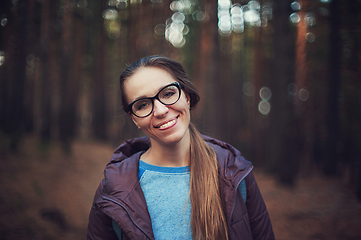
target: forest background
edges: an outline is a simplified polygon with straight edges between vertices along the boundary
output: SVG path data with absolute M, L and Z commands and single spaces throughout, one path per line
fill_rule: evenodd
M 311 178 L 315 175 L 335 179 L 345 185 L 356 198 L 361 199 L 361 44 L 361 0 L 301 0 L 297 1 L 199 0 L 30 0 L 7 0 L 0 2 L 0 139 L 2 170 L 3 175 L 1 185 L 6 186 L 5 172 L 19 174 L 17 165 L 9 165 L 9 159 L 20 159 L 29 140 L 40 158 L 50 158 L 59 144 L 65 157 L 74 160 L 75 142 L 90 142 L 94 145 L 115 147 L 125 140 L 142 134 L 134 125 L 121 108 L 118 78 L 123 69 L 135 60 L 148 55 L 163 55 L 180 61 L 201 94 L 201 102 L 192 113 L 192 121 L 201 132 L 232 144 L 259 169 L 268 174 L 280 184 L 295 188 L 300 178 Z M 8 203 L 7 191 L 0 193 L 0 203 Z M 31 188 L 41 196 L 37 181 L 32 183 Z M 5 230 L 1 229 L 0 236 L 10 236 Z M 101 172 L 106 162 L 97 171 Z

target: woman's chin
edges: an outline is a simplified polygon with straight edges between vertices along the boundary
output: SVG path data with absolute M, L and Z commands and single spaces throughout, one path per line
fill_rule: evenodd
M 150 136 L 152 139 L 162 145 L 168 145 L 168 146 L 177 144 L 185 140 L 189 140 L 189 137 L 188 130 L 184 131 L 181 131 L 180 130 L 161 136 Z

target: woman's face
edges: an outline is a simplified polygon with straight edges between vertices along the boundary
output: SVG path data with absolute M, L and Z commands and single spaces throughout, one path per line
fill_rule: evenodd
M 180 99 L 172 105 L 165 105 L 155 98 L 154 103 L 154 108 L 152 112 L 148 117 L 140 118 L 132 114 L 131 115 L 133 122 L 153 140 L 160 144 L 165 145 L 176 143 L 182 140 L 188 131 L 190 120 L 189 99 L 183 91 L 181 91 Z M 156 67 L 144 67 L 139 69 L 124 82 L 124 91 L 128 104 L 142 97 L 153 97 L 164 87 L 169 84 L 176 82 L 172 75 L 164 69 Z

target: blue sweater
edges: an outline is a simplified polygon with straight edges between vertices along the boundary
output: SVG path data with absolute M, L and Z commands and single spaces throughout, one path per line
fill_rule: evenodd
M 189 196 L 190 176 L 189 167 L 161 167 L 148 164 L 140 160 L 139 163 L 138 175 L 140 184 L 145 197 L 148 209 L 152 222 L 152 226 L 155 239 L 160 240 L 166 239 L 183 240 L 192 240 L 192 233 L 190 224 L 191 210 L 191 204 Z M 246 201 L 246 194 L 245 181 L 243 180 L 239 187 L 244 201 Z M 121 229 L 113 220 L 112 222 L 114 231 L 115 231 L 119 240 L 121 240 Z

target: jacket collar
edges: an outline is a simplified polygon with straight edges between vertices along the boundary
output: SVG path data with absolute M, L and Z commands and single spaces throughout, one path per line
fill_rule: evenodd
M 236 184 L 245 178 L 245 177 L 253 168 L 251 163 L 243 158 L 238 150 L 229 144 L 210 137 L 203 135 L 204 140 L 212 147 L 216 153 L 219 166 L 219 172 L 221 177 Z M 120 167 L 120 163 L 124 161 L 126 168 L 121 171 L 121 179 L 132 186 L 134 185 L 129 183 L 134 183 L 138 181 L 138 174 L 137 176 L 140 155 L 146 151 L 150 146 L 150 141 L 149 137 L 141 137 L 135 138 L 126 141 L 117 148 L 113 155 L 104 172 L 105 176 L 110 175 L 106 173 L 110 168 L 112 169 Z
M 103 191 L 102 193 L 103 199 L 107 199 L 114 203 L 115 203 L 122 207 L 119 207 L 114 208 L 114 205 L 107 205 L 110 207 L 107 211 L 110 217 L 115 220 L 118 225 L 122 227 L 125 231 L 129 231 L 129 229 L 134 229 L 134 225 L 139 228 L 138 234 L 144 233 L 149 239 L 154 239 L 150 216 L 148 212 L 145 198 L 139 182 L 138 175 L 139 157 L 145 150 L 138 152 L 127 158 L 124 153 L 117 153 L 113 154 L 120 158 L 113 158 L 104 171 L 105 178 L 103 180 Z M 119 216 L 124 216 L 124 210 L 127 212 L 126 217 L 119 218 Z M 109 203 L 109 201 L 102 201 L 103 204 Z M 104 206 L 106 209 L 106 205 L 102 205 Z
M 110 161 L 107 165 L 104 171 L 104 188 L 103 192 L 109 195 L 113 195 L 120 199 L 125 199 L 128 195 L 134 188 L 136 184 L 139 184 L 138 173 L 139 161 L 140 157 L 150 146 L 150 141 L 148 137 L 141 137 L 128 140 L 121 144 L 115 151 Z
M 206 142 L 212 147 L 216 154 L 219 166 L 219 171 L 220 177 L 229 182 L 229 184 L 235 187 L 251 172 L 253 168 L 252 163 L 244 159 L 239 150 L 238 150 L 231 145 L 227 143 L 218 140 L 207 136 L 203 136 Z
M 130 157 L 136 153 L 143 151 L 146 151 L 150 146 L 150 141 L 149 137 L 140 137 L 138 138 L 134 138 L 126 141 L 119 146 L 115 151 L 110 162 L 111 163 L 113 163 L 121 161 L 129 157 Z

